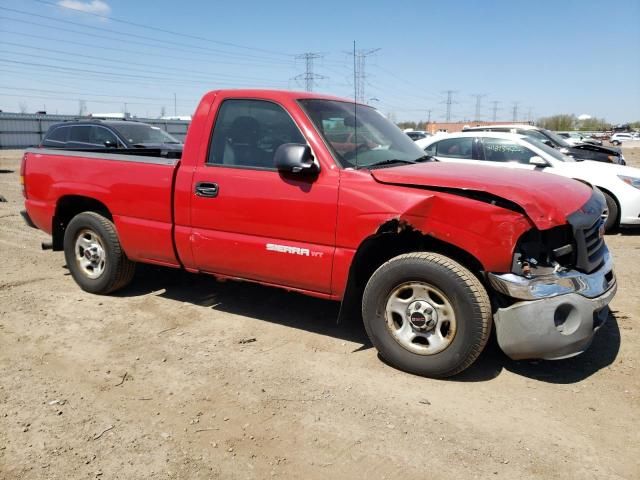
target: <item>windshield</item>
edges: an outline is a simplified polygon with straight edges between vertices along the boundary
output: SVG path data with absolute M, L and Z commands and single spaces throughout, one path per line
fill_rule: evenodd
M 564 162 L 571 162 L 576 161 L 571 157 L 564 155 L 558 150 L 549 146 L 541 141 L 535 138 L 531 137 L 523 137 L 522 140 L 536 147 L 555 159 L 556 160 Z
M 545 129 L 541 131 L 550 139 L 561 147 L 568 148 L 572 146 L 563 138 L 551 131 Z
M 180 143 L 177 139 L 158 127 L 154 127 L 148 124 L 132 123 L 126 125 L 120 124 L 116 125 L 112 125 L 128 142 L 134 145 L 139 144 L 161 143 L 166 144 L 176 144 Z
M 345 168 L 356 168 L 407 163 L 411 163 L 424 158 L 425 153 L 403 132 L 374 108 L 362 105 L 357 105 L 357 110 L 353 103 L 339 101 L 315 99 L 304 99 L 298 101 L 333 152 L 335 158 Z

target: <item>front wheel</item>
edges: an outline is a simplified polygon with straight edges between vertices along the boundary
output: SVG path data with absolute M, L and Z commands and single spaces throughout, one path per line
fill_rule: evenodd
M 65 231 L 64 240 L 64 250 L 66 263 L 75 281 L 83 290 L 97 294 L 108 294 L 125 286 L 132 280 L 136 264 L 128 259 L 121 247 L 114 224 L 110 220 L 95 212 L 84 212 L 75 216 L 69 223 Z
M 367 284 L 364 292 L 362 309 L 365 326 L 368 336 L 383 358 L 391 365 L 414 374 L 440 378 L 451 376 L 461 372 L 473 363 L 486 345 L 491 330 L 491 310 L 489 298 L 483 285 L 470 271 L 458 263 L 440 254 L 422 252 L 401 255 L 391 259 L 376 270 Z
M 618 224 L 619 209 L 616 200 L 609 194 L 603 191 L 602 192 L 605 198 L 607 209 L 603 216 L 604 223 L 604 227 L 606 232 L 611 232 L 617 228 Z

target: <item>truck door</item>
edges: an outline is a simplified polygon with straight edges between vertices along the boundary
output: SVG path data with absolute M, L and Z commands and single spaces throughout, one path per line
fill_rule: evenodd
M 337 211 L 338 172 L 323 167 L 318 176 L 310 178 L 281 174 L 275 169 L 273 159 L 275 150 L 284 143 L 308 143 L 293 119 L 282 106 L 269 101 L 250 99 L 226 99 L 219 106 L 206 157 L 195 169 L 193 175 L 191 204 L 192 252 L 198 270 L 324 293 L 330 293 L 332 263 L 335 244 L 335 223 Z

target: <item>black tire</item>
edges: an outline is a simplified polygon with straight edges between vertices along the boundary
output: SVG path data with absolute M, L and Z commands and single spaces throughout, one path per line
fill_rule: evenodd
M 135 263 L 129 260 L 121 247 L 114 224 L 110 220 L 95 212 L 84 212 L 75 216 L 69 223 L 65 231 L 64 240 L 64 252 L 67 265 L 76 283 L 85 291 L 96 294 L 108 294 L 126 286 L 133 278 L 135 271 Z M 76 242 L 81 234 L 88 234 L 95 234 L 96 241 L 103 247 L 101 251 L 104 262 L 101 271 L 96 278 L 91 278 L 85 269 L 81 266 L 76 254 Z
M 391 259 L 376 270 L 369 280 L 364 291 L 362 309 L 364 323 L 368 336 L 383 358 L 391 365 L 408 372 L 428 377 L 441 378 L 452 376 L 463 371 L 473 363 L 483 350 L 490 336 L 492 320 L 490 301 L 483 285 L 468 269 L 447 257 L 436 253 L 421 252 L 401 255 Z M 449 344 L 440 352 L 426 355 L 413 352 L 403 346 L 392 334 L 386 320 L 386 304 L 392 293 L 407 282 L 422 282 L 434 287 L 446 296 L 455 314 L 455 333 Z
M 607 206 L 608 214 L 604 224 L 605 232 L 611 232 L 615 230 L 618 226 L 619 212 L 619 208 L 617 203 L 615 199 L 609 194 L 607 192 L 601 191 L 605 198 Z

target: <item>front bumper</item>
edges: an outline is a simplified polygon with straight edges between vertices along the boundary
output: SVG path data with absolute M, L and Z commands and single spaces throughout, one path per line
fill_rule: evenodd
M 542 282 L 539 278 L 528 279 L 511 274 L 501 275 L 489 274 L 489 281 L 496 290 L 521 300 L 508 307 L 498 309 L 494 316 L 498 342 L 502 350 L 511 358 L 516 360 L 537 358 L 550 359 L 558 359 L 570 357 L 581 353 L 588 348 L 596 331 L 603 325 L 609 314 L 608 304 L 617 292 L 617 282 L 613 274 L 611 257 L 607 252 L 604 264 L 600 269 L 590 274 L 572 271 L 545 276 Z

